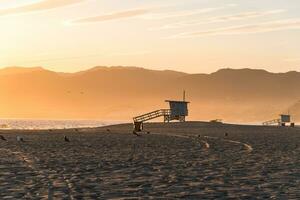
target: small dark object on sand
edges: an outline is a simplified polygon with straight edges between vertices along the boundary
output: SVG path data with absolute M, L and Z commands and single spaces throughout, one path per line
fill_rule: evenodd
M 4 136 L 0 135 L 0 139 L 4 141 L 6 141 L 6 138 Z
M 66 142 L 70 142 L 69 138 L 66 136 L 64 136 L 64 141 Z
M 79 132 L 79 129 L 75 129 L 75 132 Z
M 135 131 L 133 131 L 133 134 L 139 137 L 142 136 L 140 135 Z
M 223 135 L 226 137 L 228 137 L 229 134 L 227 132 Z
M 20 142 L 24 142 L 24 141 L 23 137 L 17 136 L 17 141 Z
M 105 130 L 109 133 L 112 131 L 109 129 Z
M 147 134 L 150 134 L 152 132 L 148 131 Z
M 199 138 L 202 136 L 199 134 L 198 137 Z

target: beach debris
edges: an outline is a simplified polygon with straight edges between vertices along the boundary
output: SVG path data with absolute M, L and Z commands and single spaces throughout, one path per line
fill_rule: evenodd
M 110 133 L 111 133 L 111 130 L 110 129 L 106 129 L 107 132 Z
M 6 129 L 10 128 L 8 124 L 0 124 L 0 128 L 2 129 Z
M 147 130 L 147 134 L 150 134 L 152 132 L 148 131 Z
M 224 135 L 225 137 L 229 137 L 227 136 L 229 135 L 226 131 Z
M 223 122 L 223 120 L 221 119 L 214 119 L 209 121 L 211 122 L 209 123 L 213 123 L 222 124 Z
M 0 135 L 0 139 L 4 141 L 6 141 L 6 138 L 2 135 Z
M 210 148 L 210 144 L 206 141 L 205 140 L 201 140 L 202 143 L 204 143 L 204 145 L 208 150 Z
M 66 136 L 64 136 L 64 141 L 66 142 L 70 142 L 69 138 Z
M 20 142 L 24 142 L 24 141 L 23 137 L 19 136 L 17 136 L 17 141 Z
M 142 136 L 140 135 L 135 131 L 133 131 L 133 134 L 139 137 Z

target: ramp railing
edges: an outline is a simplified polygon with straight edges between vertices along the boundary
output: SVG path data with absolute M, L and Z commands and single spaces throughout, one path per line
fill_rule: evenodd
M 273 119 L 275 120 L 270 120 L 263 123 L 263 125 L 268 126 L 274 124 L 280 124 L 281 122 L 281 120 L 279 119 Z
M 170 116 L 171 112 L 170 109 L 162 109 L 158 110 L 144 114 L 133 118 L 134 122 L 143 122 L 151 120 L 159 117 L 166 116 Z

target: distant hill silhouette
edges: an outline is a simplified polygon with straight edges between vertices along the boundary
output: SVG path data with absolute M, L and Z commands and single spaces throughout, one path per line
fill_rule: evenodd
M 226 121 L 249 122 L 255 122 L 272 119 L 282 112 L 286 112 L 290 108 L 295 114 L 294 118 L 300 121 L 300 106 L 290 107 L 300 100 L 300 73 L 296 72 L 278 73 L 271 73 L 263 70 L 243 69 L 223 69 L 211 74 L 190 74 L 173 71 L 157 71 L 134 67 L 96 67 L 89 70 L 73 73 L 58 73 L 40 68 L 29 68 L 13 67 L 0 70 L 0 118 L 41 118 L 80 119 L 87 118 L 108 120 L 112 119 L 129 120 L 135 115 L 161 108 L 166 107 L 165 99 L 181 99 L 183 89 L 187 90 L 187 98 L 191 103 L 190 112 L 192 120 L 206 120 L 220 118 Z

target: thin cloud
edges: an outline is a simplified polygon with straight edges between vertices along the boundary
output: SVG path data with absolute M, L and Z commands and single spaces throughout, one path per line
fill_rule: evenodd
M 231 7 L 235 7 L 238 5 L 236 4 L 228 4 L 221 7 L 215 7 L 198 9 L 183 11 L 178 11 L 166 13 L 163 14 L 159 13 L 150 14 L 143 16 L 143 19 L 156 20 L 168 19 L 175 18 L 183 17 L 187 17 L 195 15 L 204 14 L 214 12 L 220 10 L 226 9 Z
M 183 17 L 195 15 L 200 14 L 207 13 L 219 10 L 224 9 L 228 7 L 233 7 L 237 5 L 233 4 L 228 4 L 227 6 L 221 7 L 207 8 L 194 10 L 184 11 L 179 11 L 167 13 L 151 13 L 149 12 L 153 12 L 158 9 L 162 9 L 163 7 L 142 8 L 138 9 L 127 10 L 113 13 L 94 16 L 83 18 L 76 19 L 72 20 L 66 22 L 67 25 L 76 24 L 92 23 L 99 22 L 103 22 L 107 21 L 124 19 L 134 17 L 138 17 L 142 19 L 151 20 L 167 19 L 170 18 Z
M 261 33 L 266 32 L 270 32 L 284 30 L 300 29 L 300 19 L 287 19 L 289 20 L 274 21 L 263 23 L 248 25 L 238 26 L 228 27 L 217 29 L 201 31 L 189 32 L 182 33 L 175 35 L 174 35 L 169 38 L 188 38 L 199 37 L 217 35 L 231 35 L 248 34 Z
M 151 53 L 151 51 L 137 51 L 139 52 L 134 52 L 118 53 L 108 54 L 107 56 L 111 57 L 118 56 L 139 56 L 146 55 Z
M 27 4 L 22 6 L 9 8 L 4 9 L 0 9 L 0 16 L 10 15 L 27 13 L 29 12 L 33 12 L 47 10 L 62 7 L 66 6 L 71 5 L 85 1 L 86 0 L 43 0 L 36 3 Z
M 78 19 L 70 21 L 71 24 L 80 24 L 87 23 L 102 22 L 122 19 L 134 17 L 143 15 L 151 11 L 149 10 L 151 9 L 132 9 L 134 10 L 130 10 L 119 12 L 117 12 L 109 14 L 100 15 L 91 17 L 83 18 Z
M 161 27 L 155 28 L 150 29 L 153 30 L 163 30 L 170 29 L 181 28 L 189 26 L 193 26 L 205 24 L 215 23 L 222 22 L 226 22 L 239 20 L 243 20 L 247 19 L 254 18 L 262 17 L 270 15 L 279 14 L 284 12 L 286 11 L 281 9 L 279 10 L 273 10 L 261 12 L 247 12 L 230 15 L 226 15 L 213 17 L 201 20 L 197 20 L 192 21 L 175 23 L 166 25 Z
M 181 11 L 173 12 L 162 14 L 158 13 L 150 14 L 143 16 L 143 19 L 154 20 L 158 20 L 172 18 L 181 17 L 185 17 L 200 14 L 208 13 L 219 10 L 224 9 L 224 7 L 217 7 L 215 8 L 208 8 L 193 10 L 185 11 Z

